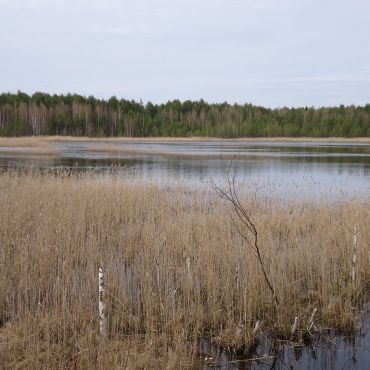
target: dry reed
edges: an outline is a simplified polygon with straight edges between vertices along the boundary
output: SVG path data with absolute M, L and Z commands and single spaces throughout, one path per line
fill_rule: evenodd
M 13 137 L 0 137 L 0 146 L 14 146 L 25 147 L 29 146 L 34 147 L 43 147 L 48 146 L 54 142 L 67 141 L 86 141 L 97 142 L 101 141 L 114 143 L 121 142 L 135 143 L 136 142 L 154 143 L 179 142 L 219 141 L 224 142 L 297 142 L 325 142 L 329 143 L 333 142 L 346 143 L 370 143 L 370 137 L 357 137 L 353 138 L 335 137 L 326 138 L 324 137 L 249 137 L 226 139 L 227 138 L 205 137 L 103 137 L 71 136 L 61 136 L 55 135 L 53 136 L 35 136 Z
M 4 152 L 15 154 L 22 154 L 26 153 L 29 154 L 48 155 L 57 154 L 57 150 L 47 137 L 32 136 L 28 137 L 15 137 L 17 138 L 0 137 L 0 152 Z
M 96 178 L 92 175 L 48 174 L 18 174 L 10 172 L 0 175 L 0 292 L 0 365 L 6 369 L 125 368 L 190 368 L 197 363 L 197 344 L 202 337 L 208 337 L 219 344 L 235 346 L 252 341 L 254 324 L 259 320 L 264 331 L 285 336 L 297 315 L 303 328 L 308 325 L 313 309 L 318 308 L 314 324 L 341 329 L 352 329 L 355 320 L 353 306 L 359 304 L 365 291 L 364 286 L 370 275 L 366 248 L 370 245 L 370 205 L 368 201 L 339 201 L 334 204 L 281 203 L 265 199 L 253 201 L 248 191 L 241 191 L 242 202 L 249 210 L 259 232 L 259 241 L 264 261 L 280 302 L 279 321 L 275 316 L 270 294 L 255 258 L 234 228 L 229 216 L 232 210 L 209 189 L 193 189 L 148 182 L 131 176 Z M 106 339 L 99 336 L 98 301 L 98 268 L 101 260 L 105 262 L 108 334 Z M 360 229 L 357 268 L 355 285 L 351 280 L 352 231 L 354 224 Z
M 29 136 L 27 137 L 0 137 L 0 147 L 27 147 L 32 148 L 49 147 L 49 145 L 47 137 L 37 136 Z

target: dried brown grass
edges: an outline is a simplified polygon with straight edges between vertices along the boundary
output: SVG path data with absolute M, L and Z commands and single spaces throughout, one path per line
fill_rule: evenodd
M 248 190 L 241 195 L 257 226 L 264 260 L 280 301 L 279 320 L 275 315 L 269 292 L 255 258 L 237 233 L 228 216 L 231 210 L 209 189 L 192 189 L 142 181 L 132 176 L 96 178 L 92 175 L 55 175 L 5 173 L 0 176 L 0 292 L 0 364 L 6 369 L 167 368 L 192 368 L 197 362 L 197 342 L 204 335 L 225 346 L 251 342 L 254 321 L 261 320 L 263 331 L 285 335 L 296 316 L 300 316 L 300 328 L 304 328 L 314 307 L 318 308 L 316 325 L 345 329 L 353 327 L 354 319 L 353 306 L 358 304 L 365 291 L 363 287 L 370 274 L 367 250 L 369 243 L 370 205 L 367 200 L 315 205 L 304 203 L 282 204 L 276 201 L 262 199 L 255 201 Z M 109 337 L 105 340 L 98 335 L 97 293 L 98 267 L 101 260 L 106 264 L 107 306 Z M 351 283 L 352 229 L 357 224 L 360 233 L 356 284 Z M 190 270 L 186 261 L 190 258 Z
M 42 148 L 51 146 L 49 145 L 47 137 L 37 136 L 31 136 L 27 137 L 0 137 L 0 147 L 21 147 L 38 148 L 42 147 Z
M 248 137 L 227 139 L 223 138 L 207 137 L 105 137 L 101 138 L 97 137 L 78 136 L 63 136 L 56 135 L 52 136 L 36 136 L 14 137 L 0 137 L 0 146 L 13 146 L 26 147 L 24 146 L 38 147 L 49 146 L 52 142 L 69 141 L 100 141 L 116 143 L 117 142 L 143 142 L 147 143 L 186 142 L 211 141 L 238 142 L 242 142 L 246 141 L 255 142 L 265 141 L 270 142 L 327 142 L 356 143 L 370 143 L 370 137 L 345 138 L 341 137 L 320 138 L 308 137 Z
M 31 136 L 29 137 L 15 137 L 17 138 L 0 137 L 0 152 L 4 151 L 8 153 L 10 152 L 16 154 L 20 153 L 21 154 L 27 153 L 28 154 L 41 154 L 48 155 L 57 154 L 57 150 L 52 144 L 46 137 Z
M 327 138 L 323 137 L 253 137 L 231 138 L 230 139 L 213 137 L 194 136 L 190 137 L 109 137 L 99 138 L 93 137 L 55 136 L 45 136 L 44 139 L 52 141 L 97 141 L 97 140 L 113 142 L 155 142 L 162 143 L 171 142 L 186 142 L 209 141 L 223 141 L 227 142 L 232 141 L 241 142 L 245 141 L 258 142 L 262 141 L 273 142 L 320 142 L 365 143 L 370 143 L 370 137 L 356 137 L 352 138 L 338 137 L 331 137 Z

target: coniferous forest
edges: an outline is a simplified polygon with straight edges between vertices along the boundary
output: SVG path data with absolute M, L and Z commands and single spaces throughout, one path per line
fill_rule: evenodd
M 4 93 L 0 95 L 0 136 L 55 135 L 88 136 L 99 137 L 114 136 L 137 137 L 159 136 L 174 137 L 202 136 L 226 138 L 253 137 L 357 137 L 370 136 L 370 103 L 363 106 L 345 106 L 316 108 L 312 107 L 290 108 L 285 107 L 272 109 L 250 104 L 208 103 L 203 100 L 195 101 L 183 101 L 175 100 L 162 104 L 144 103 L 112 97 L 107 100 L 97 99 L 92 96 L 86 97 L 77 94 L 55 95 L 38 92 L 30 96 L 22 92 L 15 93 Z

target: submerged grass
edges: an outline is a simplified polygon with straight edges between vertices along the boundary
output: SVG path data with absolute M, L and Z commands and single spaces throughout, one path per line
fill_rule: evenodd
M 298 330 L 305 330 L 313 308 L 318 308 L 315 325 L 350 331 L 355 325 L 354 306 L 361 306 L 370 272 L 368 258 L 370 211 L 370 201 L 339 201 L 335 204 L 283 203 L 266 199 L 255 200 L 252 192 L 241 189 L 239 193 L 259 232 L 259 243 L 266 267 L 280 301 L 279 314 L 275 314 L 270 293 L 254 256 L 234 227 L 228 214 L 233 211 L 209 189 L 195 189 L 148 182 L 132 176 L 96 178 L 93 174 L 23 174 L 8 172 L 0 176 L 0 291 L 0 363 L 6 368 L 54 369 L 117 368 L 193 368 L 198 360 L 198 341 L 205 336 L 220 345 L 236 347 L 253 342 L 253 328 L 257 320 L 261 320 L 261 328 L 272 335 L 288 337 L 295 317 L 299 317 Z M 99 337 L 98 308 L 98 267 L 103 260 L 106 268 L 108 338 Z M 351 282 L 352 232 L 355 225 L 360 231 L 355 283 Z

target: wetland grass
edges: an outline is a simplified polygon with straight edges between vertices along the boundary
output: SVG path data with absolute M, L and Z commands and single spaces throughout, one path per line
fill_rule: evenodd
M 316 327 L 353 330 L 356 318 L 354 307 L 362 307 L 370 274 L 368 257 L 370 213 L 369 200 L 338 201 L 333 203 L 311 204 L 303 201 L 289 204 L 267 199 L 253 200 L 253 192 L 240 190 L 239 195 L 258 230 L 259 246 L 266 270 L 279 300 L 279 315 L 276 314 L 269 289 L 255 257 L 235 228 L 229 216 L 232 210 L 227 202 L 222 202 L 210 188 L 191 189 L 166 183 L 152 183 L 130 175 L 99 177 L 81 174 L 23 174 L 8 172 L 0 175 L 0 326 L 0 365 L 8 369 L 84 369 L 195 368 L 199 360 L 199 341 L 206 337 L 217 345 L 250 349 L 254 341 L 256 322 L 267 335 L 291 338 L 293 321 L 298 317 L 295 333 L 305 333 L 315 308 L 314 323 Z M 105 265 L 107 335 L 103 339 L 99 334 L 98 295 L 98 272 L 101 260 Z M 354 225 L 359 229 L 355 283 L 351 279 Z
M 58 153 L 56 149 L 50 141 L 46 137 L 34 136 L 28 137 L 14 137 L 10 138 L 6 137 L 0 137 L 0 152 L 15 153 L 13 154 L 20 153 L 47 155 L 52 155 Z

